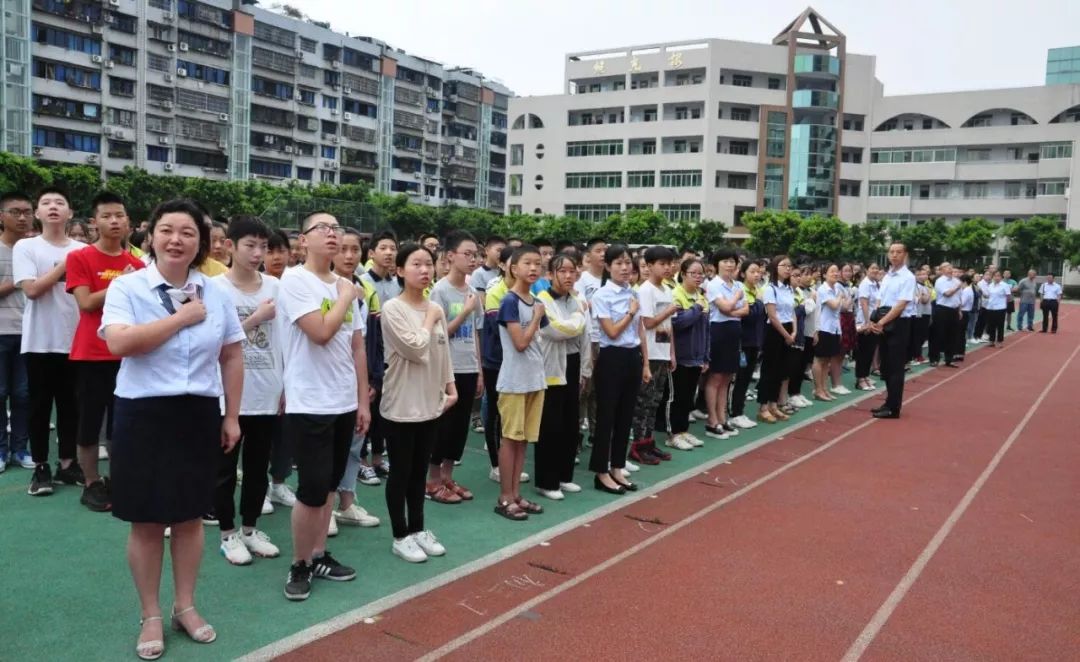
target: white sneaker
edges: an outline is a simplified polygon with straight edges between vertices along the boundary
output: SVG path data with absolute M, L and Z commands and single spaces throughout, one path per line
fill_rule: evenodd
M 582 488 L 578 484 L 571 482 L 567 483 L 560 483 L 560 490 L 565 493 L 578 493 L 582 491 Z
M 400 540 L 395 540 L 392 544 L 392 553 L 406 561 L 413 563 L 420 563 L 424 562 L 428 559 L 427 555 L 419 546 L 412 536 L 407 536 Z
M 233 531 L 233 533 L 221 539 L 220 552 L 230 564 L 237 565 L 247 565 L 252 563 L 252 556 L 245 544 L 241 541 L 239 533 Z
M 530 475 L 526 472 L 522 472 L 519 478 L 520 482 L 522 483 L 526 483 L 530 482 Z
M 336 524 L 336 519 L 333 515 L 329 520 L 328 533 L 328 537 L 333 537 L 337 536 L 339 532 L 337 522 Z
M 295 505 L 296 499 L 295 494 L 287 484 L 283 483 L 271 483 L 269 490 L 269 497 L 272 502 L 291 508 Z
M 240 538 L 243 544 L 252 555 L 261 558 L 275 558 L 280 555 L 280 551 L 278 547 L 271 542 L 269 536 L 265 533 L 256 529 L 248 533 L 241 531 Z
M 665 445 L 669 447 L 684 451 L 688 451 L 693 449 L 693 444 L 688 441 L 684 433 L 679 433 L 670 438 L 665 441 Z
M 731 424 L 742 429 L 751 429 L 757 427 L 757 423 L 744 415 L 740 415 L 730 420 Z
M 381 484 L 381 480 L 375 471 L 370 465 L 362 464 L 359 471 L 358 481 L 362 484 L 368 486 L 377 486 Z
M 813 406 L 815 402 L 800 394 L 797 397 L 800 408 L 805 408 Z
M 106 461 L 109 459 L 109 455 L 106 446 L 100 444 L 98 452 L 98 457 L 99 461 Z
M 366 510 L 354 503 L 343 511 L 339 510 L 334 511 L 334 519 L 338 520 L 340 524 L 345 525 L 365 527 L 374 527 L 380 525 L 380 518 L 370 515 Z
M 843 385 L 839 385 L 830 389 L 831 393 L 839 395 L 847 395 L 851 394 L 851 391 Z
M 274 513 L 274 507 L 270 500 L 269 496 L 265 496 L 261 511 L 261 515 L 268 515 Z
M 690 416 L 693 420 L 698 421 L 708 420 L 708 415 L 700 410 L 694 410 L 690 412 Z
M 707 437 L 723 440 L 730 438 L 730 434 L 721 427 L 717 427 L 715 428 L 708 428 L 705 433 Z
M 498 467 L 492 467 L 489 472 L 489 479 L 500 484 L 501 480 Z
M 549 490 L 545 489 L 537 488 L 537 493 L 546 498 L 553 500 L 561 500 L 565 499 L 565 496 L 561 490 Z
M 701 447 L 705 446 L 704 441 L 689 433 L 684 433 L 684 440 L 691 444 L 691 446 L 696 447 Z
M 627 460 L 624 466 L 625 470 L 629 472 L 636 472 L 640 470 L 639 466 L 628 460 Z
M 171 536 L 171 527 L 166 527 L 164 531 L 164 538 L 168 540 Z
M 414 542 L 427 556 L 432 557 L 443 556 L 446 552 L 445 548 L 430 530 L 424 530 L 420 532 L 412 535 Z

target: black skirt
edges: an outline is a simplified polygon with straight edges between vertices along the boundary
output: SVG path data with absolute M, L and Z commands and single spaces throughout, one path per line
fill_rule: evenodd
M 841 335 L 819 331 L 817 341 L 814 347 L 814 356 L 818 358 L 830 358 L 842 355 L 844 352 Z
M 710 348 L 709 373 L 732 374 L 737 373 L 739 366 L 739 356 L 741 345 L 742 327 L 739 321 L 710 322 Z
M 217 398 L 187 395 L 181 396 L 128 399 L 116 397 L 114 408 L 114 427 L 110 463 L 113 517 L 135 523 L 154 523 L 170 525 L 195 519 L 212 510 L 220 445 L 222 419 Z

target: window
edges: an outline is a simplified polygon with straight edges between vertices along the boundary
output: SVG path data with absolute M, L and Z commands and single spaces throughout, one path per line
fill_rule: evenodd
M 66 31 L 60 29 L 33 23 L 32 28 L 33 40 L 39 44 L 56 46 L 68 50 L 80 51 L 92 55 L 101 55 L 101 42 L 97 38 Z
M 147 145 L 147 161 L 166 162 L 169 160 L 169 149 L 170 148 L 156 145 Z
M 137 57 L 135 49 L 113 44 L 109 45 L 109 55 L 108 59 L 112 60 L 115 64 L 127 66 L 135 66 Z
M 523 181 L 523 175 L 519 174 L 511 174 L 509 180 L 509 195 L 515 197 L 522 195 Z
M 321 154 L 321 158 L 328 159 L 336 159 L 336 147 L 330 146 L 322 146 L 320 154 Z
M 987 182 L 966 182 L 964 185 L 964 198 L 972 198 L 979 199 L 988 197 L 989 190 L 989 186 Z
M 170 57 L 164 56 L 159 54 L 147 52 L 147 68 L 151 70 L 165 72 L 170 72 L 172 68 L 172 61 Z
M 928 149 L 885 150 L 879 149 L 871 150 L 871 163 L 894 164 L 906 163 L 941 162 L 949 162 L 956 161 L 956 148 L 940 148 Z M 974 151 L 985 151 L 988 159 L 990 150 L 969 150 L 968 154 Z
M 1066 189 L 1068 184 L 1067 180 L 1044 180 L 1038 182 L 1037 189 L 1037 195 L 1042 196 L 1061 196 L 1065 195 Z
M 33 145 L 37 147 L 50 147 L 83 152 L 100 153 L 100 136 L 70 131 L 42 128 L 34 128 L 33 137 Z
M 252 158 L 249 162 L 249 169 L 251 174 L 282 178 L 290 178 L 292 174 L 292 165 L 288 162 L 271 161 Z
M 148 31 L 147 35 L 149 39 L 167 42 L 172 42 L 173 38 L 172 27 L 148 21 L 147 25 Z
M 659 212 L 664 215 L 669 222 L 688 221 L 696 221 L 700 220 L 700 204 L 660 204 L 658 208 Z
M 702 174 L 700 170 L 670 170 L 670 171 L 660 171 L 660 187 L 700 187 L 702 183 Z
M 176 147 L 176 162 L 180 164 L 198 166 L 205 168 L 216 170 L 226 170 L 228 163 L 227 157 L 223 154 L 219 152 L 208 152 L 181 147 Z
M 601 141 L 585 141 L 571 142 L 567 143 L 567 157 L 623 155 L 623 140 L 603 140 Z
M 70 86 L 96 90 L 101 90 L 101 76 L 99 72 L 80 68 L 67 64 L 56 63 L 35 58 L 33 62 L 35 77 L 65 82 Z
M 314 169 L 310 167 L 303 167 L 297 166 L 296 178 L 305 181 L 311 181 L 313 176 Z
M 317 48 L 317 41 L 303 37 L 300 37 L 300 49 L 305 52 L 310 53 L 315 53 Z
M 777 90 L 781 89 L 781 83 L 780 78 L 772 77 L 768 77 L 768 89 L 773 90 Z
M 316 91 L 300 88 L 299 90 L 299 96 L 298 103 L 310 106 L 315 106 L 315 101 Z
M 988 115 L 979 115 L 972 118 L 968 121 L 967 126 L 972 127 L 987 127 L 991 125 L 992 116 Z
M 595 172 L 593 173 L 566 173 L 566 189 L 601 188 L 620 188 L 622 185 L 622 172 Z
M 1072 143 L 1057 143 L 1050 144 L 1042 145 L 1040 149 L 1040 157 L 1043 159 L 1072 158 Z
M 34 113 L 44 115 L 81 120 L 100 121 L 101 107 L 97 104 L 89 103 L 42 95 L 32 94 L 32 108 Z
M 511 166 L 519 166 L 523 165 L 524 149 L 524 144 L 512 144 L 510 148 Z
M 922 129 L 926 130 L 933 129 L 933 120 L 929 118 L 924 118 L 922 121 Z
M 765 209 L 778 209 L 782 208 L 784 196 L 783 188 L 784 180 L 784 166 L 777 164 L 767 164 L 766 168 L 764 188 L 764 198 L 763 200 Z
M 978 149 L 968 148 L 966 151 L 966 158 L 962 160 L 971 161 L 990 161 L 991 157 L 991 149 Z
M 206 53 L 222 57 L 231 57 L 231 42 L 219 40 L 182 30 L 178 30 L 178 39 L 180 43 L 186 43 L 190 50 Z
M 627 187 L 632 188 L 643 188 L 655 186 L 655 171 L 627 171 Z
M 260 21 L 255 21 L 254 30 L 254 35 L 255 39 L 272 43 L 290 49 L 295 47 L 296 33 L 270 25 Z
M 745 174 L 728 173 L 726 177 L 726 182 L 721 179 L 722 173 L 718 172 L 716 176 L 717 180 L 716 187 L 725 187 L 731 189 L 738 189 L 742 190 L 749 189 L 749 176 Z
M 749 151 L 750 147 L 749 142 L 743 141 L 730 141 L 728 145 L 728 153 L 735 155 L 749 155 Z
M 313 80 L 317 80 L 319 69 L 313 66 L 304 64 L 299 64 L 299 74 L 301 77 Z
M 339 98 L 335 96 L 330 96 L 323 94 L 321 99 L 322 103 L 322 107 L 334 110 L 336 110 L 338 107 Z
M 871 182 L 869 189 L 869 197 L 911 197 L 911 184 L 908 182 L 886 182 Z
M 177 70 L 184 70 L 189 78 L 222 85 L 229 85 L 230 77 L 230 72 L 227 70 L 182 60 L 177 60 Z M 259 94 L 255 81 L 266 81 L 257 77 L 253 77 L 253 91 Z
M 730 114 L 730 119 L 737 121 L 751 121 L 751 110 L 747 108 L 736 107 L 731 109 Z
M 109 77 L 110 89 L 110 93 L 118 96 L 135 97 L 135 82 L 131 80 L 111 76 Z
M 290 76 L 296 71 L 296 58 L 292 55 L 287 55 L 263 48 L 252 46 L 252 65 L 261 67 L 290 75 Z
M 597 222 L 605 220 L 612 215 L 619 214 L 621 210 L 619 204 L 568 204 L 564 206 L 564 215 L 571 216 L 584 220 Z
M 656 153 L 656 144 L 655 140 L 646 140 L 641 143 L 641 153 L 647 155 Z
M 751 75 L 735 74 L 732 77 L 732 85 L 736 86 L 747 87 L 752 87 L 753 79 Z
M 840 181 L 839 194 L 842 196 L 858 197 L 860 194 L 860 182 L 854 181 Z
M 783 158 L 786 154 L 786 129 L 787 117 L 786 113 L 780 112 L 768 112 L 766 156 L 772 158 Z
M 135 112 L 116 108 L 110 108 L 107 119 L 108 123 L 113 125 L 132 128 L 136 127 L 136 120 L 137 116 Z
M 861 117 L 845 116 L 843 120 L 842 126 L 844 130 L 848 130 L 863 131 L 863 120 Z
M 229 113 L 229 97 L 220 97 L 186 89 L 176 88 L 177 100 L 177 104 L 184 108 L 203 111 L 213 113 Z M 255 106 L 252 105 L 252 118 L 254 121 L 254 112 Z M 171 88 L 165 88 L 170 90 L 171 93 Z

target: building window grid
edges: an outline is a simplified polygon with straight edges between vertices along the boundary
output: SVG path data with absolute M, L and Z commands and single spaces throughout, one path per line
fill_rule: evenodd
M 908 163 L 943 162 L 953 162 L 957 160 L 957 148 L 928 148 L 926 149 L 912 149 L 894 150 L 876 149 L 871 151 L 871 163 L 893 164 Z M 981 157 L 982 152 L 987 152 L 987 159 L 977 158 L 968 160 L 988 160 L 989 150 L 968 150 L 968 156 L 978 151 Z
M 598 156 L 611 156 L 623 154 L 624 145 L 622 140 L 603 140 L 601 141 L 587 141 L 571 142 L 567 143 L 567 157 L 573 157 Z
M 567 173 L 565 179 L 565 188 L 570 189 L 605 188 L 622 188 L 622 172 L 615 172 Z
M 655 187 L 656 183 L 655 171 L 627 171 L 627 188 L 648 188 Z
M 660 173 L 660 187 L 700 187 L 702 184 L 702 170 L 662 170 Z
M 701 217 L 700 204 L 660 204 L 657 209 L 669 222 L 690 221 L 699 221 Z
M 230 79 L 230 72 L 227 70 L 183 60 L 177 60 L 177 71 L 183 70 L 186 76 L 194 79 L 225 86 L 229 85 Z
M 876 182 L 871 182 L 869 186 L 869 197 L 911 197 L 911 182 L 900 182 L 878 181 Z
M 92 55 L 101 55 L 101 41 L 96 38 L 48 26 L 33 23 L 32 28 L 33 40 L 39 44 L 56 46 L 68 50 L 80 51 Z
M 58 148 L 81 152 L 100 153 L 100 136 L 56 129 L 39 127 L 34 129 L 33 136 L 33 145 L 37 147 L 45 147 Z
M 571 216 L 583 220 L 597 222 L 606 220 L 609 216 L 619 214 L 621 210 L 620 205 L 608 203 L 606 204 L 568 204 L 564 206 L 564 215 Z
M 1054 144 L 1045 144 L 1040 147 L 1040 158 L 1045 159 L 1072 158 L 1072 143 L 1056 143 Z
M 1065 195 L 1068 185 L 1068 180 L 1040 180 L 1037 185 L 1037 196 L 1061 196 Z

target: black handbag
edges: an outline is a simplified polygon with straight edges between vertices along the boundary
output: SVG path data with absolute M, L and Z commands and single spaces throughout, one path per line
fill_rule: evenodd
M 892 307 L 882 306 L 873 310 L 870 315 L 871 322 L 877 323 L 887 315 Z M 895 319 L 883 327 L 883 332 L 891 332 L 895 327 Z

